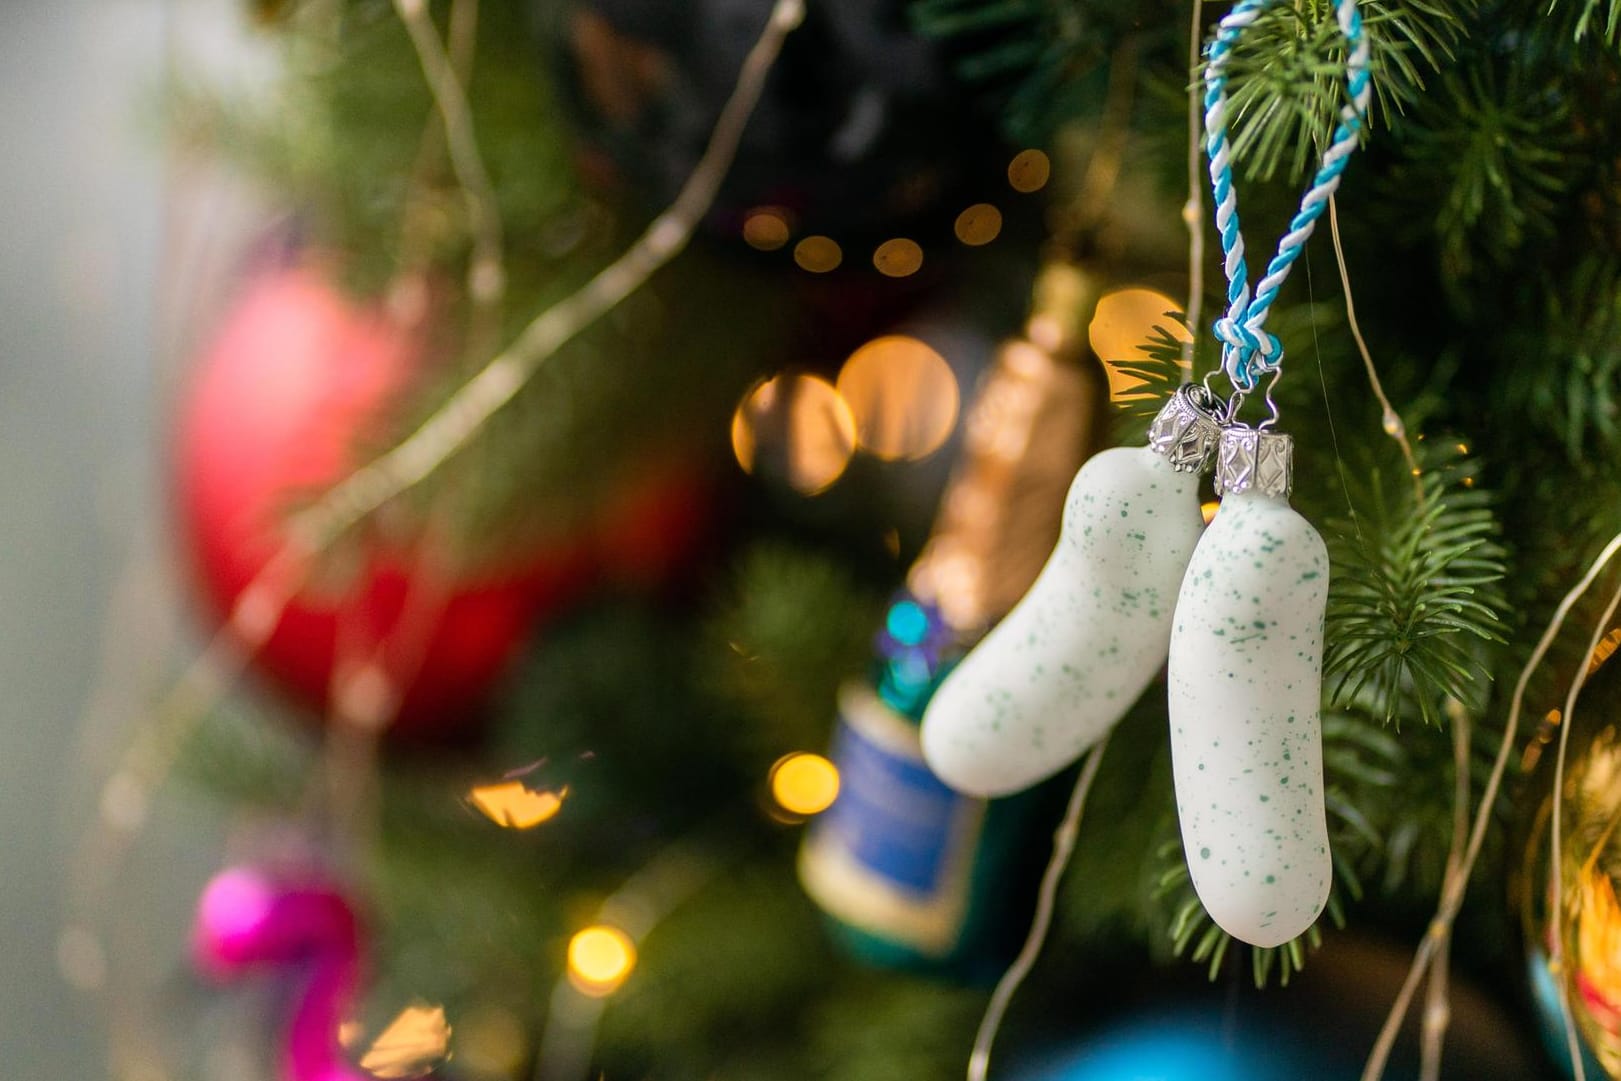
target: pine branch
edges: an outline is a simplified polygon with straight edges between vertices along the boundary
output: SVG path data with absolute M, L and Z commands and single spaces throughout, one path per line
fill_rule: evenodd
M 1149 339 L 1137 348 L 1144 356 L 1130 359 L 1100 358 L 1107 367 L 1138 382 L 1110 397 L 1115 409 L 1113 431 L 1118 443 L 1140 443 L 1145 439 L 1148 426 L 1168 399 L 1188 376 L 1182 362 L 1187 347 L 1183 339 L 1175 335 L 1164 325 L 1156 324 Z M 1181 324 L 1181 313 L 1166 312 L 1166 318 Z
M 1546 356 L 1546 363 L 1510 365 L 1502 377 L 1502 398 L 1532 419 L 1559 443 L 1566 459 L 1560 466 L 1583 468 L 1598 455 L 1609 454 L 1621 440 L 1621 258 L 1595 251 L 1569 269 L 1557 282 L 1547 283 L 1540 307 L 1546 312 L 1534 326 L 1528 325 L 1510 334 L 1503 345 L 1510 356 Z
M 1009 140 L 1023 144 L 1045 143 L 1065 121 L 1098 115 L 1108 89 L 1110 59 L 1125 38 L 1131 37 L 1140 48 L 1163 48 L 1166 56 L 1173 55 L 1179 28 L 1179 8 L 1168 5 L 1149 11 L 1138 5 L 1126 9 L 1096 0 L 913 0 L 909 12 L 912 24 L 923 33 L 946 42 L 957 57 L 955 73 L 997 110 Z
M 746 553 L 731 586 L 708 619 L 699 663 L 704 666 L 699 678 L 723 698 L 733 701 L 758 720 L 751 731 L 759 753 L 772 757 L 791 749 L 821 746 L 836 710 L 835 695 L 842 680 L 859 673 L 871 655 L 871 640 L 881 620 L 881 600 L 874 592 L 861 588 L 845 568 L 829 557 L 780 545 L 766 543 Z
M 1613 48 L 1621 48 L 1621 0 L 1577 0 L 1572 40 L 1582 42 L 1590 34 L 1597 36 Z M 1565 6 L 1562 0 L 1553 0 L 1549 7 L 1550 13 Z
M 1390 724 L 1412 709 L 1427 724 L 1439 724 L 1441 705 L 1448 696 L 1478 710 L 1492 676 L 1478 646 L 1503 642 L 1504 551 L 1496 539 L 1500 531 L 1487 494 L 1474 487 L 1474 469 L 1466 460 L 1430 453 L 1420 502 L 1409 483 L 1389 484 L 1378 470 L 1373 472 L 1356 517 L 1330 525 L 1331 585 L 1325 628 L 1325 687 L 1328 699 L 1337 706 L 1359 709 Z
M 1345 101 L 1345 45 L 1330 0 L 1307 0 L 1299 5 L 1279 4 L 1267 9 L 1246 32 L 1229 64 L 1231 131 L 1235 156 L 1249 178 L 1270 178 L 1281 173 L 1292 177 L 1305 175 L 1334 123 L 1334 118 Z M 1365 0 L 1362 6 L 1370 47 L 1376 113 L 1399 113 L 1422 95 L 1426 76 L 1450 61 L 1463 33 L 1463 19 L 1473 13 L 1473 0 L 1455 6 L 1430 0 Z
M 1484 264 L 1494 267 L 1507 266 L 1529 241 L 1551 237 L 1573 180 L 1570 99 L 1534 92 L 1536 82 L 1518 62 L 1501 71 L 1489 62 L 1445 74 L 1433 92 L 1414 105 L 1411 124 L 1401 128 L 1406 161 L 1392 175 L 1396 187 L 1409 190 L 1409 200 L 1420 198 L 1433 212 L 1445 272 L 1454 280 L 1466 280 Z

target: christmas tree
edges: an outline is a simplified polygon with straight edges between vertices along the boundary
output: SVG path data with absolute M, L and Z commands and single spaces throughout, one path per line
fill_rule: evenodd
M 165 95 L 168 137 L 249 177 L 280 214 L 255 240 L 176 401 L 176 537 L 214 637 L 153 706 L 107 792 L 192 786 L 241 827 L 240 860 L 202 891 L 195 949 L 208 975 L 278 980 L 209 992 L 222 1025 L 258 1024 L 253 1068 L 286 1077 L 775 1078 L 1128 1077 L 1241 1077 L 1379 1077 L 1407 1012 L 1412 1028 L 1388 1076 L 1620 1075 L 1612 809 L 1604 799 L 1605 658 L 1613 649 L 1621 374 L 1621 1 L 1164 4 L 1090 0 L 751 0 L 733 3 L 290 0 L 245 9 L 280 56 L 275 86 L 249 97 L 180 70 Z M 1185 731 L 1285 702 L 1311 735 L 1263 763 L 1261 720 L 1231 770 L 1275 769 L 1323 822 L 1302 922 L 1275 936 L 1233 916 L 1210 854 L 1287 828 L 1245 782 L 1199 779 Z M 1151 438 L 1219 457 L 1217 488 L 1136 449 L 1132 469 L 1157 469 L 1182 539 L 1118 537 L 1117 553 L 1181 551 L 1131 613 L 1086 601 L 1111 587 L 1081 481 Z M 1209 565 L 1220 588 L 1254 580 L 1259 646 L 1183 644 L 1224 602 L 1189 585 Z M 86 841 L 76 929 L 139 916 L 105 903 L 124 848 L 106 821 Z M 1252 504 L 1294 545 L 1326 544 L 1290 581 L 1233 537 Z M 1206 978 L 1249 1018 L 1179 1067 L 1163 1056 L 1210 1029 Z M 1504 1051 L 1469 1026 L 1506 1012 L 1558 1052 Z M 948 769 L 939 718 L 960 701 L 964 730 L 994 732 Z M 993 698 L 1031 740 L 1031 761 L 1002 771 L 1011 736 L 984 718 Z M 177 1072 L 213 1038 L 201 1024 L 175 1034 Z M 1281 432 L 1292 438 L 1292 486 L 1264 475 Z M 1223 683 L 1248 663 L 1266 669 L 1252 693 Z M 1381 970 L 1370 941 L 1417 951 Z M 1140 1002 L 1179 1011 L 1140 1031 Z

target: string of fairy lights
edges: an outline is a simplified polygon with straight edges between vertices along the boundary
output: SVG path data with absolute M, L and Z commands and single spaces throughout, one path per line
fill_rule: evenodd
M 919 461 L 945 447 L 958 423 L 964 394 L 951 363 L 932 345 L 910 334 L 886 334 L 864 343 L 846 358 L 833 380 L 806 371 L 786 370 L 754 383 L 742 396 L 731 419 L 731 443 L 736 460 L 745 473 L 775 473 L 800 495 L 813 496 L 827 491 L 843 476 L 857 452 L 888 462 Z M 1099 299 L 1087 330 L 1092 353 L 1102 359 L 1112 397 L 1129 394 L 1140 381 L 1120 371 L 1112 361 L 1132 358 L 1157 326 L 1181 333 L 1181 323 L 1168 316 L 1179 304 L 1159 290 L 1133 285 L 1110 291 Z M 1040 328 L 1031 327 L 1032 341 L 1038 340 Z
M 782 206 L 759 206 L 745 213 L 741 236 L 748 245 L 764 253 L 788 249 L 796 266 L 811 274 L 827 274 L 845 264 L 845 248 L 835 238 L 822 234 L 804 235 L 789 249 L 796 227 L 795 214 Z M 874 247 L 871 257 L 872 267 L 885 277 L 902 278 L 916 274 L 924 264 L 925 250 L 917 240 L 905 236 L 886 239 Z M 1002 211 L 991 202 L 979 202 L 966 207 L 956 218 L 952 229 L 956 239 L 968 247 L 988 245 L 1000 235 L 1003 223 Z M 1050 158 L 1040 149 L 1025 149 L 1013 157 L 1006 170 L 1008 186 L 1020 195 L 1034 194 L 1046 186 L 1051 176 Z
M 854 349 L 833 378 L 787 370 L 754 384 L 741 398 L 731 420 L 732 447 L 740 467 L 753 473 L 768 456 L 778 466 L 779 478 L 801 495 L 813 496 L 836 484 L 857 452 L 890 462 L 920 460 L 942 449 L 962 419 L 963 390 L 951 365 L 936 347 L 909 334 L 885 334 Z M 591 1043 L 601 1008 L 635 975 L 641 942 L 657 921 L 626 921 L 608 906 L 571 934 L 551 1010 L 558 1033 L 574 1035 L 541 1051 L 543 1055 L 571 1061 Z M 1178 306 L 1165 292 L 1132 283 L 1103 294 L 1087 324 L 1087 342 L 1108 373 L 1111 394 L 1128 394 L 1136 383 L 1106 362 L 1131 357 L 1157 326 L 1181 327 L 1165 316 Z M 786 827 L 795 827 L 834 806 L 842 784 L 838 767 L 824 754 L 804 749 L 785 752 L 766 771 L 761 789 L 761 813 Z M 567 814 L 570 787 L 533 787 L 527 778 L 509 776 L 467 790 L 466 803 L 501 829 L 526 830 L 544 826 Z M 486 1017 L 458 1031 L 459 1054 L 504 1061 L 523 1055 L 524 1029 Z M 1043 338 L 1043 328 L 1031 325 L 1027 335 L 1032 342 Z M 1000 215 L 989 205 L 986 218 L 1000 225 Z

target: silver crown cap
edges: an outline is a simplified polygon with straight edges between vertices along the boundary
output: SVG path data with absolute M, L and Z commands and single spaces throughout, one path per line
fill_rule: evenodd
M 1198 473 L 1207 468 L 1216 449 L 1222 430 L 1216 415 L 1220 404 L 1210 392 L 1200 384 L 1190 383 L 1179 388 L 1162 408 L 1149 428 L 1148 441 L 1150 448 L 1165 457 L 1176 471 Z
M 1253 491 L 1270 496 L 1288 497 L 1292 490 L 1293 454 L 1293 440 L 1291 436 L 1280 432 L 1242 427 L 1231 427 L 1221 431 L 1214 481 L 1217 495 Z

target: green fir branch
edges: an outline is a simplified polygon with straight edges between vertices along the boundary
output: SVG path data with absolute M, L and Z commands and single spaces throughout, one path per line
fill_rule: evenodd
M 1450 697 L 1478 710 L 1490 683 L 1490 670 L 1478 646 L 1503 642 L 1505 553 L 1497 539 L 1500 529 L 1486 493 L 1474 487 L 1475 468 L 1458 443 L 1455 454 L 1429 452 L 1419 496 L 1408 476 L 1393 484 L 1385 472 L 1373 470 L 1354 517 L 1332 523 L 1329 532 L 1332 573 L 1325 628 L 1324 680 L 1327 699 L 1336 706 L 1359 709 L 1389 724 L 1411 710 L 1427 724 L 1439 724 L 1443 702 Z
M 1164 404 L 1185 379 L 1185 370 L 1182 366 L 1183 340 L 1163 325 L 1156 324 L 1147 341 L 1137 347 L 1143 357 L 1126 359 L 1101 358 L 1104 364 L 1118 374 L 1137 382 L 1110 396 L 1114 408 L 1114 435 L 1118 443 L 1141 443 L 1146 437 L 1147 428 Z M 1166 318 L 1181 323 L 1181 313 L 1167 311 Z
M 1135 49 L 1165 47 L 1167 55 L 1176 47 L 1185 22 L 1174 5 L 1145 9 L 1144 4 L 1128 7 L 1092 0 L 913 0 L 908 11 L 912 25 L 924 34 L 944 42 L 954 57 L 953 72 L 998 112 L 1006 136 L 1015 143 L 1044 144 L 1063 123 L 1098 115 L 1107 90 L 1111 57 L 1129 36 Z
M 1621 0 L 1577 0 L 1572 40 L 1579 43 L 1587 39 L 1590 34 L 1602 39 L 1605 43 L 1614 48 L 1621 48 Z M 1549 7 L 1550 14 L 1565 6 L 1560 0 L 1551 0 Z
M 1568 467 L 1589 469 L 1596 456 L 1610 454 L 1621 440 L 1621 259 L 1596 253 L 1580 260 L 1547 295 L 1540 306 L 1546 310 L 1545 322 L 1515 330 L 1504 344 L 1512 356 L 1546 358 L 1537 363 L 1511 365 L 1502 379 L 1502 398 L 1558 441 Z
M 767 541 L 746 552 L 729 587 L 715 605 L 704 627 L 700 680 L 723 700 L 733 702 L 755 720 L 752 743 L 767 758 L 795 749 L 822 746 L 836 711 L 835 695 L 842 681 L 861 672 L 871 656 L 871 642 L 883 614 L 877 593 L 863 588 L 842 564 L 826 555 Z
M 1345 42 L 1336 21 L 1333 0 L 1303 0 L 1297 5 L 1279 4 L 1267 9 L 1248 29 L 1229 60 L 1231 133 L 1235 158 L 1250 178 L 1305 175 L 1334 125 L 1345 100 Z M 1377 112 L 1397 114 L 1422 97 L 1426 76 L 1450 61 L 1463 34 L 1463 19 L 1474 10 L 1471 0 L 1455 6 L 1430 0 L 1367 0 L 1362 6 L 1371 53 L 1370 63 Z
M 1454 281 L 1467 279 L 1483 265 L 1506 266 L 1531 241 L 1551 238 L 1574 177 L 1568 97 L 1535 93 L 1535 82 L 1517 62 L 1498 72 L 1490 63 L 1447 73 L 1412 110 L 1411 123 L 1401 129 L 1406 160 L 1393 171 L 1394 186 L 1430 207 L 1441 248 L 1442 270 Z

